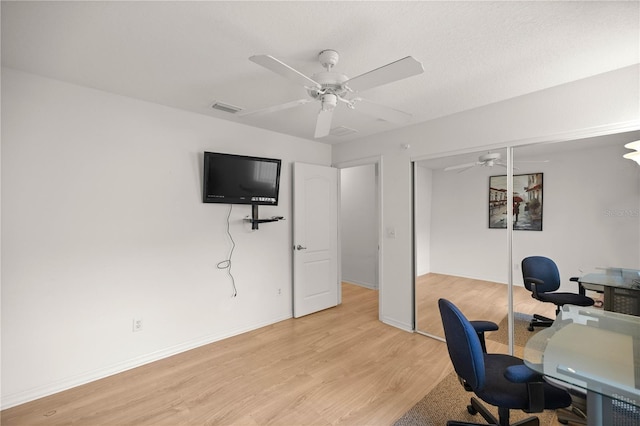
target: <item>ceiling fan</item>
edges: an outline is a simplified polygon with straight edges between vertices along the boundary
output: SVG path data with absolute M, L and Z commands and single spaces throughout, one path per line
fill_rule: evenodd
M 365 100 L 354 95 L 359 92 L 416 75 L 424 72 L 422 64 L 410 56 L 352 78 L 340 73 L 332 71 L 333 67 L 338 63 L 339 55 L 335 50 L 328 49 L 320 52 L 317 59 L 325 69 L 309 77 L 291 67 L 270 55 L 256 55 L 248 58 L 253 62 L 266 68 L 304 87 L 307 91 L 309 97 L 261 109 L 240 111 L 236 115 L 244 116 L 274 112 L 317 101 L 322 105 L 317 118 L 314 136 L 320 138 L 328 135 L 330 131 L 333 113 L 339 102 L 344 103 L 349 108 L 394 123 L 407 123 L 411 118 L 411 114 Z
M 448 167 L 444 168 L 444 171 L 460 170 L 459 173 L 470 169 L 474 167 L 491 167 L 496 166 L 507 167 L 506 163 L 502 162 L 500 153 L 493 153 L 489 152 L 489 153 L 478 156 L 478 161 L 471 163 L 462 164 Z M 536 162 L 545 163 L 549 160 L 542 160 L 540 161 L 517 161 L 520 162 Z

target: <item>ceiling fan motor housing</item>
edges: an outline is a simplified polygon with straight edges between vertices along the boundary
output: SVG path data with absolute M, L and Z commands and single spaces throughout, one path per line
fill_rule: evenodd
M 315 99 L 320 99 L 325 101 L 325 95 L 331 94 L 341 99 L 347 92 L 344 83 L 349 79 L 346 75 L 336 72 L 332 72 L 331 69 L 338 63 L 339 55 L 337 51 L 330 49 L 325 49 L 318 54 L 318 60 L 325 69 L 326 71 L 316 73 L 311 76 L 313 80 L 320 84 L 321 88 L 312 88 L 308 89 L 309 95 Z
M 344 87 L 344 83 L 349 79 L 346 75 L 336 72 L 326 71 L 324 72 L 320 72 L 312 75 L 312 79 L 320 84 L 321 89 L 309 89 L 308 92 L 313 98 L 318 98 L 325 94 L 333 94 L 339 97 L 343 96 L 347 93 L 347 89 Z
M 479 162 L 492 162 L 496 160 L 500 160 L 502 154 L 498 153 L 488 153 L 483 155 L 482 154 L 479 158 Z

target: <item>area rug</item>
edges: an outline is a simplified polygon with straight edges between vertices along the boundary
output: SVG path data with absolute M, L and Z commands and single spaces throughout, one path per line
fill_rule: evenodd
M 467 406 L 473 393 L 465 391 L 459 382 L 456 373 L 452 372 L 436 385 L 436 387 L 393 424 L 396 426 L 444 426 L 448 420 L 454 420 L 483 423 L 483 419 L 479 414 L 474 416 L 467 412 Z M 541 426 L 549 426 L 556 425 L 555 412 L 550 409 L 543 412 L 534 414 L 539 418 Z M 510 410 L 511 423 L 532 415 L 518 410 Z M 497 408 L 484 404 L 492 413 L 497 416 Z
M 514 342 L 515 346 L 524 347 L 526 344 L 527 340 L 540 330 L 540 328 L 535 328 L 533 332 L 528 330 L 529 323 L 532 318 L 531 316 L 519 313 L 514 313 Z M 506 345 L 508 344 L 508 328 L 507 317 L 505 316 L 502 321 L 498 324 L 499 328 L 497 331 L 489 332 L 486 333 L 486 339 L 496 341 Z

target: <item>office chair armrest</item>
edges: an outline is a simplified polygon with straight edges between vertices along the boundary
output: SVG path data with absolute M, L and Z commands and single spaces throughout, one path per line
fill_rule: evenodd
M 496 323 L 489 321 L 479 320 L 470 321 L 470 322 L 477 334 L 478 333 L 483 333 L 489 331 L 495 331 L 499 329 L 498 325 Z
M 483 352 L 487 353 L 485 338 L 484 333 L 488 331 L 494 331 L 499 329 L 499 327 L 496 323 L 489 321 L 477 320 L 473 320 L 475 321 L 470 321 L 470 323 L 476 332 L 480 341 Z
M 579 277 L 570 277 L 570 281 L 577 282 L 578 284 L 579 294 L 583 296 L 587 295 L 586 294 L 586 290 L 583 286 L 579 279 Z
M 529 400 L 529 408 L 523 411 L 531 413 L 540 412 L 544 411 L 544 376 L 523 364 L 521 365 L 515 365 L 508 367 L 505 371 L 504 375 L 507 380 L 517 383 L 526 383 L 527 385 Z
M 523 364 L 518 365 L 514 365 L 507 367 L 504 373 L 504 377 L 511 382 L 516 383 L 526 383 L 534 381 L 543 382 L 543 375 L 535 371 Z
M 538 297 L 537 285 L 543 285 L 545 281 L 536 278 L 530 277 L 524 277 L 524 280 L 525 284 L 529 283 L 531 287 L 531 290 L 533 294 L 533 297 L 537 299 Z
M 523 410 L 530 413 L 536 413 L 544 411 L 544 384 L 542 381 L 528 382 L 527 384 L 529 400 L 529 406 L 528 410 Z

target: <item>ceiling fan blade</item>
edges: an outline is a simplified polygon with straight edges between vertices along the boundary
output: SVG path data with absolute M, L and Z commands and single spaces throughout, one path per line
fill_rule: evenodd
M 495 162 L 494 165 L 500 166 L 506 168 L 507 168 L 507 164 L 506 164 L 502 162 Z M 515 166 L 512 166 L 513 170 L 519 170 L 519 168 Z
M 241 117 L 252 115 L 256 115 L 274 112 L 295 107 L 301 105 L 308 103 L 313 101 L 313 99 L 301 99 L 282 104 L 259 109 L 247 110 L 242 110 L 234 115 Z
M 465 169 L 473 167 L 477 165 L 480 165 L 481 163 L 476 162 L 474 163 L 469 163 L 452 166 L 444 168 L 444 171 L 450 171 L 454 170 Z
M 421 63 L 410 56 L 404 58 L 368 72 L 352 78 L 346 81 L 345 85 L 354 92 L 358 92 L 410 77 L 425 72 Z
M 318 115 L 314 137 L 319 138 L 327 136 L 330 132 L 333 113 L 333 109 L 329 110 L 321 110 Z
M 275 58 L 269 55 L 255 55 L 248 58 L 253 62 L 266 68 L 276 73 L 305 87 L 311 87 L 320 89 L 321 85 L 317 82 L 282 62 Z
M 411 120 L 412 116 L 411 114 L 385 106 L 362 99 L 358 98 L 353 100 L 353 108 L 358 111 L 371 116 L 382 119 L 386 121 L 398 124 L 403 124 L 407 123 Z
M 458 174 L 463 173 L 474 168 L 474 166 L 469 166 L 471 167 L 467 167 L 465 168 L 459 169 Z

